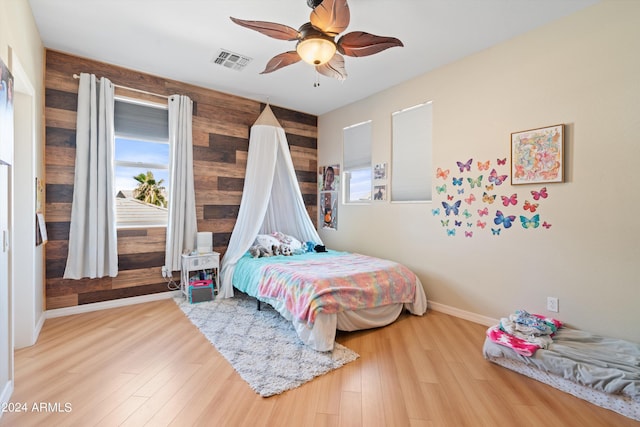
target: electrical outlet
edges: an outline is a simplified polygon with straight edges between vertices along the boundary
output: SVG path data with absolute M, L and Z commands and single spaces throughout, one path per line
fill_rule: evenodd
M 166 266 L 162 266 L 162 274 L 163 278 L 168 278 L 169 276 L 168 268 Z
M 557 297 L 547 297 L 547 310 L 553 312 L 559 312 L 559 301 Z

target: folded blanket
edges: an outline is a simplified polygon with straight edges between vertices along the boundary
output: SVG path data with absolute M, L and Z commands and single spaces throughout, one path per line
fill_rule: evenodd
M 546 349 L 553 343 L 552 337 L 563 324 L 559 320 L 536 314 L 531 314 L 523 310 L 518 310 L 507 318 L 501 318 L 500 323 L 491 327 L 486 331 L 486 335 L 495 343 L 511 348 L 519 354 L 529 357 L 533 355 L 537 349 L 543 348 Z

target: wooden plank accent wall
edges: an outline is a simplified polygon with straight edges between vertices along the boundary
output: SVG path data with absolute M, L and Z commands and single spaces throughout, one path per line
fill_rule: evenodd
M 250 129 L 265 105 L 251 100 L 51 50 L 47 50 L 45 77 L 45 117 L 46 217 L 49 241 L 46 247 L 46 308 L 51 309 L 169 291 L 168 287 L 160 272 L 164 261 L 165 228 L 123 229 L 118 231 L 119 275 L 115 278 L 68 280 L 62 278 L 66 263 L 74 181 L 76 113 L 78 82 L 72 75 L 85 72 L 107 77 L 115 84 L 163 95 L 181 94 L 188 95 L 194 102 L 193 135 L 196 206 L 199 231 L 213 231 L 215 250 L 224 254 L 237 217 L 244 181 Z M 286 131 L 296 172 L 310 216 L 314 221 L 317 216 L 317 117 L 307 114 L 272 106 L 274 113 Z M 156 102 L 167 102 L 162 98 L 116 88 L 116 94 Z

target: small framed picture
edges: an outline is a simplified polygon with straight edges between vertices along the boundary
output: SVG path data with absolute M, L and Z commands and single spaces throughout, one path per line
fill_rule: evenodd
M 374 179 L 377 180 L 382 180 L 386 179 L 387 171 L 386 173 L 386 168 L 387 164 L 385 163 L 379 163 L 374 165 Z
M 564 182 L 564 124 L 511 133 L 511 181 L 512 185 L 523 184 Z
M 387 197 L 386 185 L 375 185 L 374 188 L 374 193 L 373 200 L 376 201 L 385 201 Z

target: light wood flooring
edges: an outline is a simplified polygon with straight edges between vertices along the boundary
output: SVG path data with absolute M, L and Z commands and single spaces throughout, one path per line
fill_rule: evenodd
M 564 393 L 484 360 L 481 353 L 485 330 L 484 326 L 433 311 L 422 317 L 404 315 L 395 323 L 385 328 L 354 333 L 339 334 L 338 341 L 361 355 L 358 360 L 293 390 L 268 398 L 256 395 L 226 361 L 185 317 L 171 299 L 155 302 L 47 320 L 35 345 L 15 352 L 15 388 L 11 401 L 13 405 L 26 404 L 27 412 L 6 412 L 0 419 L 1 426 L 297 426 L 640 426 L 637 422 Z M 34 411 L 33 404 L 43 412 Z

